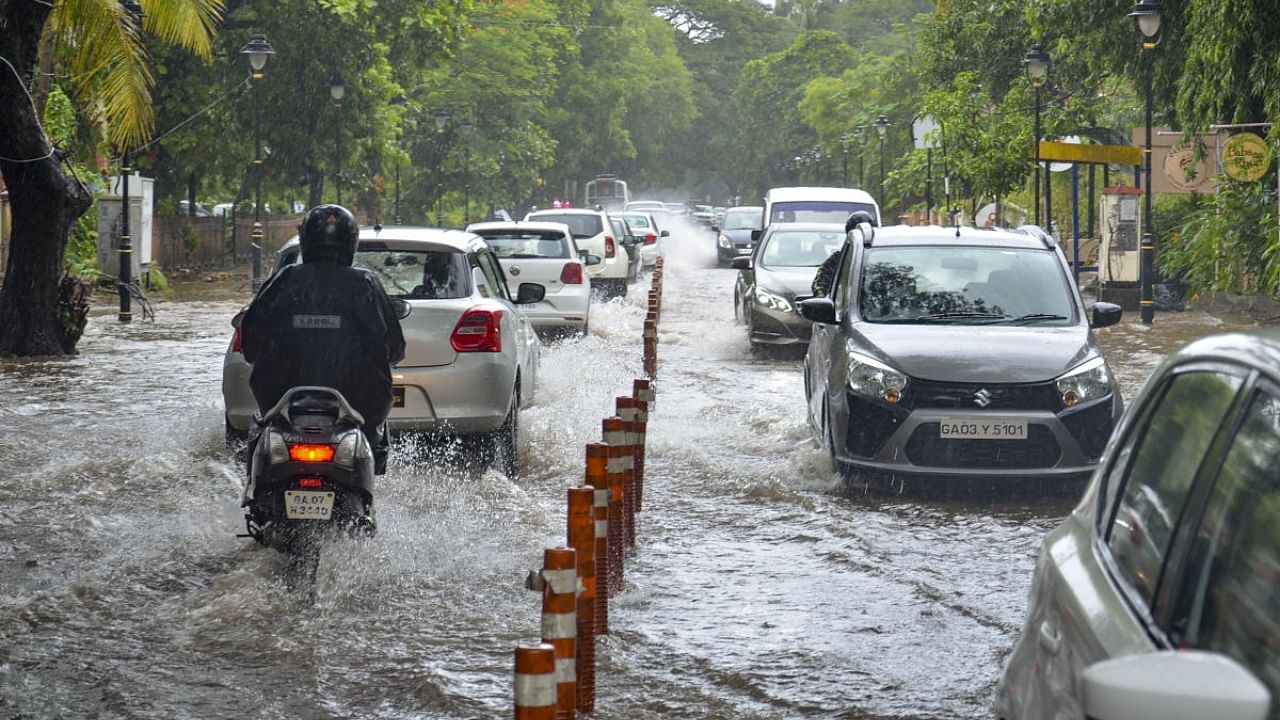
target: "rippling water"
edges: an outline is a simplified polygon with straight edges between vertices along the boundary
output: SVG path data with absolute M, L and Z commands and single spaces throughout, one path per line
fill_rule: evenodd
M 583 444 L 600 438 L 600 421 L 641 372 L 639 341 L 646 286 L 637 286 L 629 298 L 593 310 L 593 335 L 546 346 L 534 406 L 522 414 L 523 479 L 514 484 L 495 474 L 465 477 L 398 452 L 378 490 L 379 536 L 326 548 L 313 603 L 284 587 L 280 556 L 241 538 L 240 471 L 224 450 L 219 371 L 237 301 L 158 302 L 156 323 L 117 324 L 107 306 L 95 312 L 77 358 L 0 362 L 0 716 L 43 718 L 491 718 L 511 714 L 513 644 L 538 633 L 539 597 L 522 588 L 525 573 L 540 563 L 543 548 L 564 544 L 564 489 L 582 479 Z M 924 502 L 900 497 L 844 496 L 807 431 L 798 358 L 753 356 L 732 316 L 733 271 L 715 269 L 710 238 L 686 236 L 670 240 L 662 327 L 659 396 L 651 419 L 646 500 L 626 589 L 611 607 L 612 636 L 601 641 L 596 718 L 654 719 L 983 717 L 1004 656 L 1020 629 L 1031 570 L 1041 537 L 1069 508 L 1070 500 Z M 1198 334 L 1234 326 L 1200 314 L 1161 315 L 1151 329 L 1131 321 L 1101 332 L 1129 398 L 1167 350 Z

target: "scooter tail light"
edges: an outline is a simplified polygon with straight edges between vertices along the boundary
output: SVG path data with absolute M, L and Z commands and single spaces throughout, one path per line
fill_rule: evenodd
M 583 284 L 584 277 L 581 263 L 574 262 L 570 262 L 565 264 L 560 275 L 560 281 L 564 284 Z
M 325 463 L 333 461 L 335 454 L 335 447 L 331 444 L 297 443 L 299 444 L 288 444 L 290 460 L 301 462 L 308 462 Z
M 605 240 L 605 254 L 607 258 L 611 258 L 616 257 L 617 252 L 615 239 L 611 236 L 606 235 Z
M 450 340 L 452 346 L 456 352 L 501 352 L 502 348 L 501 325 L 503 310 L 472 309 L 464 313 L 455 327 Z

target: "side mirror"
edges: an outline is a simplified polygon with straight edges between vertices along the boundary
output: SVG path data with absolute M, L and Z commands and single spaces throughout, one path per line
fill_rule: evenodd
M 798 305 L 798 309 L 801 316 L 813 322 L 828 324 L 836 324 L 836 319 L 834 303 L 830 298 L 816 297 L 801 301 Z
M 752 244 L 754 246 L 758 243 L 763 233 L 763 230 L 752 230 L 750 235 Z
M 593 266 L 601 264 L 604 260 L 600 256 L 588 253 L 583 250 L 581 257 L 584 264 L 588 266 Z
M 714 224 L 710 228 L 713 233 L 718 233 L 720 232 L 720 228 L 718 225 Z
M 392 301 L 393 310 L 398 319 L 405 319 L 410 313 L 412 309 L 408 302 L 402 299 L 396 299 Z
M 244 316 L 248 310 L 248 306 L 245 306 L 236 313 L 231 320 L 231 324 L 233 328 L 238 329 L 241 327 Z
M 1237 662 L 1221 654 L 1190 650 L 1175 650 L 1131 655 L 1096 663 L 1083 670 L 1082 682 L 1084 715 L 1093 720 L 1188 720 L 1213 717 L 1217 720 L 1265 720 L 1270 704 L 1270 694 L 1265 686 Z
M 1122 307 L 1116 304 L 1105 302 L 1095 302 L 1091 309 L 1091 320 L 1090 325 L 1094 328 L 1101 328 L 1116 324 L 1120 321 L 1123 312 Z
M 730 264 L 732 268 L 741 270 L 750 269 L 752 266 L 752 261 L 750 256 L 743 256 L 741 257 L 735 257 L 731 259 Z
M 544 299 L 546 290 L 544 285 L 536 283 L 521 283 L 518 288 L 515 302 L 518 304 L 534 304 L 540 302 Z
M 670 237 L 670 231 L 666 230 L 661 230 L 659 234 L 660 237 Z

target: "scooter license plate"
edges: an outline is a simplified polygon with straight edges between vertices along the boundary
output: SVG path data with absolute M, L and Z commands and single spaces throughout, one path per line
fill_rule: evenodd
M 331 518 L 334 501 L 335 493 L 330 492 L 285 491 L 285 511 L 287 519 L 296 520 L 327 520 Z

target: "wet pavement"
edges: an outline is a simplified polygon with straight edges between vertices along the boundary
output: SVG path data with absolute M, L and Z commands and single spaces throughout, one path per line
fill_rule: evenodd
M 581 481 L 584 444 L 600 439 L 600 421 L 641 373 L 642 284 L 626 299 L 593 309 L 593 335 L 545 346 L 535 405 L 522 414 L 523 477 L 515 484 L 493 473 L 477 478 L 410 460 L 409 448 L 399 448 L 378 491 L 380 534 L 370 541 L 337 543 L 324 551 L 313 603 L 284 587 L 281 556 L 241 538 L 240 471 L 224 449 L 220 373 L 231 317 L 245 298 L 237 292 L 155 303 L 156 322 L 119 325 L 107 305 L 96 310 L 76 358 L 0 361 L 0 718 L 485 718 L 510 716 L 512 701 L 512 649 L 539 630 L 539 596 L 522 588 L 526 571 L 539 565 L 543 548 L 564 544 L 565 488 Z M 1071 499 L 969 497 L 936 502 L 901 496 L 847 495 L 807 432 L 798 355 L 753 356 L 732 310 L 733 270 L 716 269 L 710 236 L 677 235 L 668 245 L 657 406 L 651 416 L 645 505 L 624 592 L 611 605 L 612 635 L 600 643 L 596 718 L 928 718 L 985 716 L 1003 658 L 1020 630 L 1033 563 L 1043 534 L 1071 509 Z M 1189 312 L 1160 315 L 1149 329 L 1132 318 L 1099 333 L 1129 399 L 1166 352 L 1193 337 L 1250 324 Z

